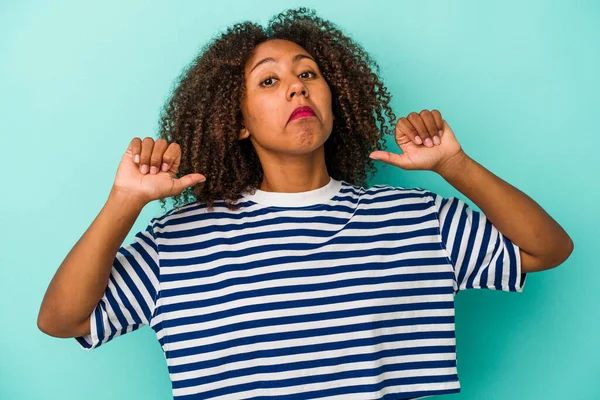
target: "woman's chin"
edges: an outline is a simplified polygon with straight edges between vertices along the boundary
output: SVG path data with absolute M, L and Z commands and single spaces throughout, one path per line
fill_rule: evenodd
M 313 151 L 322 146 L 323 146 L 326 141 L 330 135 L 322 131 L 320 126 L 318 127 L 309 127 L 307 126 L 302 128 L 296 129 L 294 133 L 290 137 L 294 142 L 294 148 L 301 150 L 302 153 Z

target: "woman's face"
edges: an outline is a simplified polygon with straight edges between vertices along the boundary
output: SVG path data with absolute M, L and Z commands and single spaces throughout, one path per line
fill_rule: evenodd
M 297 155 L 309 153 L 322 146 L 331 134 L 333 123 L 332 101 L 331 92 L 316 62 L 308 52 L 295 43 L 287 40 L 275 39 L 258 44 L 245 66 L 245 75 L 246 93 L 241 105 L 244 128 L 240 132 L 239 138 L 243 139 L 249 136 L 260 158 L 266 153 L 280 153 Z M 316 115 L 290 120 L 291 113 L 299 106 L 310 106 Z

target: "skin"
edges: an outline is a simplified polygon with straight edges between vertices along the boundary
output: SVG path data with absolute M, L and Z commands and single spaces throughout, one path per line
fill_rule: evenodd
M 265 191 L 293 193 L 314 190 L 326 185 L 330 179 L 326 166 L 324 152 L 324 144 L 331 134 L 334 120 L 331 91 L 321 72 L 317 63 L 305 49 L 293 42 L 286 40 L 277 39 L 264 42 L 255 47 L 245 66 L 246 93 L 241 103 L 241 109 L 244 127 L 239 134 L 239 140 L 250 140 L 258 156 L 264 171 L 264 178 L 258 189 Z M 294 119 L 288 122 L 291 113 L 299 106 L 308 105 L 314 110 L 315 116 Z M 259 63 L 269 56 L 277 61 Z M 311 58 L 295 59 L 298 53 Z
M 373 151 L 371 157 L 406 170 L 429 170 L 437 173 L 455 188 L 476 204 L 497 229 L 520 248 L 522 272 L 536 272 L 556 267 L 564 262 L 574 250 L 573 241 L 561 226 L 540 206 L 531 198 L 521 191 L 495 175 L 466 154 L 458 142 L 453 131 L 438 110 L 422 110 L 419 114 L 412 112 L 405 118 L 400 118 L 396 124 L 395 139 L 403 154 L 399 154 L 383 151 Z
M 244 128 L 239 132 L 239 140 L 251 140 L 263 167 L 264 177 L 259 189 L 266 191 L 294 193 L 318 189 L 329 182 L 324 155 L 324 144 L 331 134 L 333 119 L 331 92 L 315 61 L 308 58 L 295 59 L 297 54 L 311 57 L 301 46 L 286 40 L 270 40 L 256 47 L 245 66 L 246 93 L 241 103 Z M 373 151 L 371 157 L 406 170 L 429 170 L 437 173 L 468 198 L 475 203 L 501 233 L 519 246 L 523 272 L 533 272 L 553 268 L 563 263 L 573 251 L 573 241 L 560 225 L 527 195 L 495 175 L 467 155 L 458 142 L 451 128 L 438 110 L 423 110 L 419 113 L 413 112 L 396 122 L 395 139 L 403 154 L 396 154 L 384 151 Z M 153 157 L 150 175 L 155 174 L 162 161 L 166 161 L 167 169 L 175 166 L 167 158 L 166 143 L 157 143 L 153 151 L 150 140 L 142 146 L 142 159 Z M 316 116 L 288 121 L 293 110 L 300 105 L 308 105 L 315 111 Z M 203 177 L 185 177 L 189 182 L 178 182 L 178 186 L 168 182 L 158 186 L 172 191 L 193 183 L 194 179 Z M 139 142 L 132 145 L 134 156 L 139 152 Z M 268 56 L 278 61 L 261 63 Z M 126 182 L 143 182 L 132 178 Z M 179 149 L 172 149 L 170 157 Z
M 241 104 L 244 128 L 240 131 L 239 140 L 250 139 L 263 166 L 264 177 L 259 189 L 274 192 L 297 192 L 313 190 L 326 185 L 329 180 L 324 157 L 324 144 L 331 133 L 333 120 L 331 92 L 316 63 L 306 58 L 294 61 L 296 54 L 310 55 L 300 46 L 287 40 L 270 40 L 257 46 L 245 66 L 246 95 Z M 539 271 L 556 267 L 565 261 L 573 251 L 573 242 L 563 228 L 530 197 L 490 172 L 467 155 L 458 142 L 452 130 L 439 111 L 424 110 L 399 119 L 396 125 L 395 139 L 403 154 L 380 151 L 372 152 L 371 157 L 407 170 L 430 170 L 439 174 L 477 205 L 501 233 L 519 246 L 523 273 Z M 288 123 L 291 112 L 299 105 L 309 105 L 316 113 L 315 117 L 297 119 Z M 268 62 L 255 66 L 266 57 L 273 57 L 278 62 Z M 304 74 L 307 69 L 317 74 Z
M 331 92 L 315 61 L 307 58 L 295 59 L 298 54 L 310 56 L 301 46 L 287 40 L 271 40 L 258 45 L 245 66 L 246 94 L 241 103 L 244 128 L 239 132 L 239 140 L 251 140 L 263 167 L 264 177 L 259 190 L 292 193 L 318 189 L 329 182 L 324 155 L 324 144 L 331 134 L 334 119 Z M 59 337 L 81 336 L 90 333 L 90 314 L 106 289 L 114 256 L 145 204 L 153 200 L 179 194 L 183 189 L 205 180 L 202 174 L 192 174 L 176 179 L 175 175 L 181 159 L 179 144 L 148 138 L 134 138 L 123 157 L 107 203 L 96 219 L 64 260 L 49 286 L 38 315 L 38 327 L 47 334 Z M 533 199 L 487 170 L 464 152 L 450 127 L 437 110 L 424 110 L 399 119 L 396 125 L 395 138 L 402 154 L 374 150 L 371 157 L 406 170 L 430 170 L 437 173 L 478 206 L 497 229 L 519 247 L 523 273 L 540 271 L 556 267 L 565 261 L 573 251 L 573 241 L 560 225 L 549 216 Z M 287 121 L 293 110 L 300 105 L 309 105 L 316 116 Z M 258 62 L 270 56 L 277 61 L 262 63 L 254 69 Z

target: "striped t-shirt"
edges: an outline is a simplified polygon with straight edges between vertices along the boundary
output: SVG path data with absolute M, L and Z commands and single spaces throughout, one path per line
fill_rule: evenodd
M 332 178 L 325 187 L 302 193 L 257 192 L 243 194 L 238 211 L 230 210 L 219 200 L 211 212 L 201 203 L 187 203 L 151 220 L 145 230 L 138 232 L 133 243 L 121 247 L 116 255 L 107 290 L 91 315 L 91 334 L 75 339 L 87 351 L 147 324 L 155 331 L 167 362 L 174 399 L 303 399 L 351 400 L 408 399 L 460 392 L 456 360 L 454 296 L 458 291 L 472 287 L 517 292 L 522 291 L 526 275 L 521 273 L 519 248 L 495 228 L 485 216 L 455 197 L 445 198 L 424 189 L 376 185 L 367 189 Z

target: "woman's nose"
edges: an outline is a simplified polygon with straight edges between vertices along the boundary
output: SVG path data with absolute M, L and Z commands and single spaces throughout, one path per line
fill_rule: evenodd
M 298 81 L 291 85 L 291 86 L 288 94 L 289 98 L 293 98 L 296 94 L 300 93 L 306 97 L 308 96 L 308 91 L 305 85 L 300 81 Z

